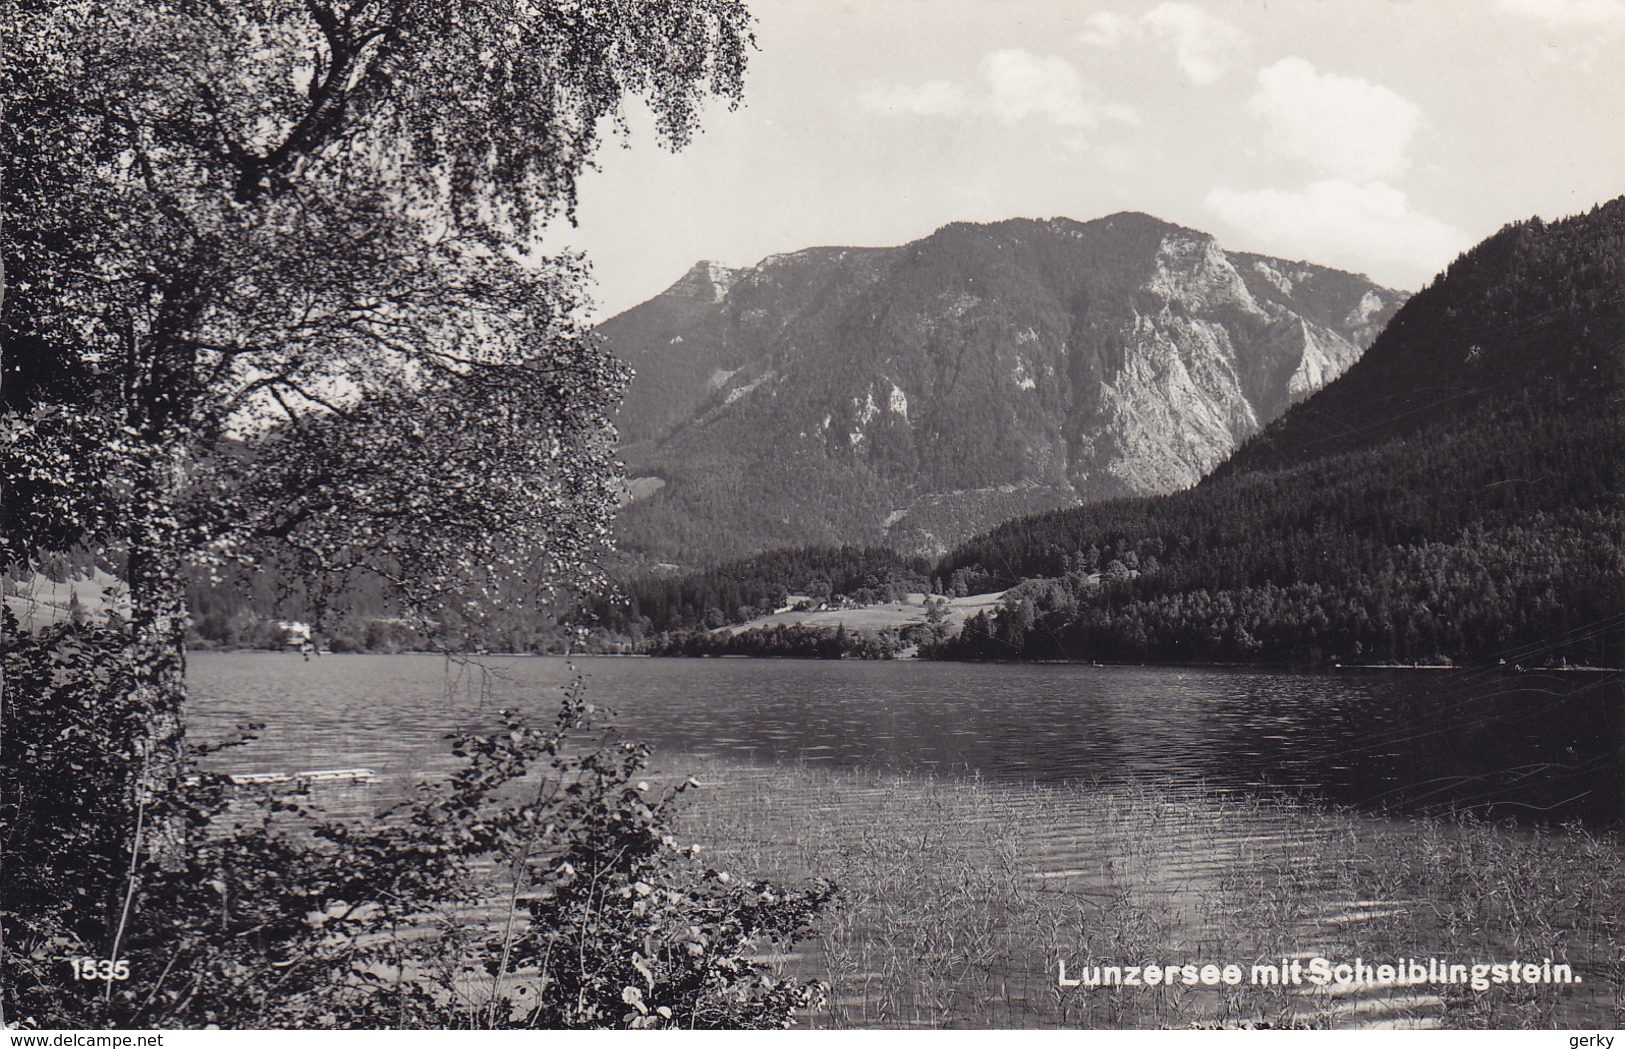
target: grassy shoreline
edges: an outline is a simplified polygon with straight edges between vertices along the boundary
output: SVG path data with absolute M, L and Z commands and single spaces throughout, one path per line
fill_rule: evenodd
M 781 962 L 787 971 L 826 981 L 832 990 L 829 1006 L 807 1018 L 813 1027 L 1163 1027 L 1216 1026 L 1550 1028 L 1625 1024 L 1625 855 L 1618 837 L 1581 830 L 1526 831 L 1471 819 L 1385 820 L 1285 798 L 1261 799 L 1229 792 L 1023 787 L 868 771 L 748 766 L 680 755 L 663 757 L 662 766 L 695 773 L 707 787 L 679 824 L 721 866 L 788 881 L 819 874 L 840 883 L 843 893 L 817 940 Z M 1356 959 L 1436 958 L 1468 963 L 1551 959 L 1572 964 L 1584 984 L 1392 987 L 1354 991 L 1299 986 L 1061 988 L 1056 968 L 1157 961 L 1251 963 L 1294 956 Z

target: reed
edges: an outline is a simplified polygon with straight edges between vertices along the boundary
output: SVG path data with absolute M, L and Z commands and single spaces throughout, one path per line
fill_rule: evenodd
M 821 979 L 832 988 L 828 1006 L 807 1019 L 818 1027 L 1165 1027 L 1210 1026 L 1531 1028 L 1617 1026 L 1625 1021 L 1625 888 L 1619 837 L 1580 829 L 1530 830 L 1458 816 L 1408 821 L 1381 819 L 1289 797 L 1259 797 L 1211 789 L 1012 786 L 973 779 L 810 767 L 757 768 L 683 756 L 665 762 L 706 785 L 678 826 L 720 865 L 781 879 L 824 875 L 843 888 L 816 941 L 777 962 L 788 973 Z M 1250 966 L 1294 957 L 1376 962 L 1400 958 L 1569 963 L 1585 982 L 1578 985 L 1415 986 L 1359 989 L 1253 985 Z M 1249 976 L 1239 986 L 1061 988 L 1056 977 L 1063 960 L 1074 974 L 1094 964 L 1237 963 Z

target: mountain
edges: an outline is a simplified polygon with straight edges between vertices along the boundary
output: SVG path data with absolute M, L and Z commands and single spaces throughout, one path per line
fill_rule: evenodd
M 937 570 L 983 588 L 1014 586 L 1005 611 L 968 629 L 939 654 L 958 657 L 1189 661 L 1202 660 L 1571 663 L 1625 666 L 1625 197 L 1566 220 L 1514 222 L 1467 253 L 1403 306 L 1357 365 L 1256 436 L 1195 489 L 1159 498 L 1128 499 L 1007 522 L 953 550 Z
M 637 371 L 618 420 L 634 484 L 619 527 L 623 549 L 647 559 L 703 565 L 765 549 L 802 544 L 884 544 L 904 552 L 938 555 L 958 541 L 1007 516 L 1124 495 L 1169 492 L 1193 485 L 1264 424 L 1347 369 L 1405 298 L 1358 276 L 1304 263 L 1225 251 L 1209 235 L 1127 212 L 1086 223 L 1063 219 L 951 224 L 918 241 L 896 248 L 816 248 L 770 257 L 745 270 L 700 263 L 662 295 L 602 323 L 598 334 Z

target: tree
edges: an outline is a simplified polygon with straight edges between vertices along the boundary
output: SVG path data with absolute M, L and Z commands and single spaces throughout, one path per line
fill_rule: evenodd
M 670 147 L 686 144 L 708 95 L 738 101 L 750 35 L 748 11 L 736 0 L 621 1 L 591 6 L 439 0 L 184 0 L 160 6 L 133 0 L 52 4 L 3 0 L 0 15 L 10 30 L 0 69 L 7 115 L 0 150 L 5 197 L 4 416 L 6 563 L 82 543 L 119 552 L 130 591 L 133 694 L 144 712 L 132 809 L 144 808 L 149 848 L 174 857 L 184 842 L 184 820 L 168 807 L 183 773 L 185 564 L 256 560 L 274 544 L 297 570 L 324 583 L 361 570 L 389 578 L 410 608 L 440 608 L 448 594 L 489 592 L 539 552 L 543 579 L 557 581 L 588 564 L 613 511 L 616 471 L 607 412 L 626 376 L 594 343 L 579 321 L 588 272 L 579 256 L 542 257 L 539 238 L 550 219 L 573 218 L 576 181 L 628 96 L 645 100 Z
M 392 1024 L 410 1016 L 466 1024 L 780 1025 L 813 992 L 769 977 L 753 959 L 774 938 L 799 935 L 828 892 L 787 893 L 675 861 L 666 801 L 645 800 L 644 749 L 589 753 L 562 744 L 588 708 L 572 696 L 551 732 L 514 720 L 456 742 L 466 766 L 370 824 L 310 824 L 285 797 L 262 802 L 267 826 L 239 825 L 188 838 L 223 810 L 221 777 L 186 778 L 184 680 L 185 566 L 253 565 L 275 556 L 314 583 L 313 602 L 358 571 L 387 580 L 417 617 L 480 614 L 482 594 L 511 596 L 514 577 L 557 583 L 587 569 L 614 505 L 616 472 L 607 413 L 626 375 L 581 326 L 585 260 L 544 257 L 539 240 L 549 220 L 572 217 L 576 181 L 628 97 L 646 100 L 668 145 L 684 145 L 707 97 L 740 98 L 749 16 L 737 0 L 615 0 L 590 6 L 456 0 L 176 0 L 172 3 L 0 1 L 8 38 L 0 58 L 3 251 L 5 527 L 0 558 L 9 567 L 82 544 L 105 552 L 130 585 L 130 623 L 60 625 L 33 637 L 3 623 L 8 697 L 0 812 L 6 893 L 6 998 L 21 986 L 59 1026 L 183 1023 Z M 487 928 L 460 926 L 409 950 L 420 961 L 446 964 L 445 980 L 377 976 L 397 948 L 383 935 L 442 901 L 514 904 L 521 887 L 538 889 L 530 916 L 492 951 Z M 135 960 L 152 984 L 97 987 L 59 979 L 68 945 Z M 516 992 L 499 988 L 520 953 L 593 962 L 538 982 L 543 999 L 514 1015 Z M 488 901 L 471 880 L 494 867 L 512 871 L 513 892 Z M 492 979 L 488 1002 L 454 1005 L 470 974 Z M 516 801 L 501 790 L 540 770 L 539 793 Z M 269 823 L 299 816 L 306 833 L 274 834 Z M 20 920 L 32 950 L 10 950 Z

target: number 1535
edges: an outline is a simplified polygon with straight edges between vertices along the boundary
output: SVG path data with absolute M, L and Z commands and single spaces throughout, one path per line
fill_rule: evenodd
M 115 960 L 83 957 L 70 960 L 75 978 L 82 981 L 122 981 L 128 979 L 130 972 L 129 961 L 125 959 Z

